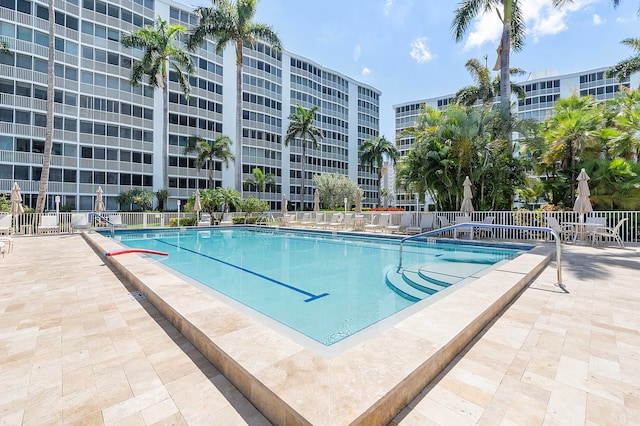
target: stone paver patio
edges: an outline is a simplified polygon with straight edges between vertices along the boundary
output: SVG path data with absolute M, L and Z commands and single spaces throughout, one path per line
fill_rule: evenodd
M 80 236 L 16 237 L 13 252 L 0 259 L 0 424 L 268 424 L 267 420 L 146 300 L 129 296 L 135 288 L 105 264 Z M 556 267 L 548 266 L 535 282 L 421 393 L 392 423 L 403 425 L 448 424 L 640 424 L 640 249 L 609 249 L 564 245 L 564 279 L 569 295 L 554 286 Z

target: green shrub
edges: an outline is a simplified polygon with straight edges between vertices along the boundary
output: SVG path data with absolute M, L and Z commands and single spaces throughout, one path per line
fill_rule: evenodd
M 236 216 L 234 217 L 233 218 L 233 223 L 234 225 L 245 224 L 245 217 L 243 216 Z M 247 217 L 246 220 L 246 224 L 255 224 L 257 219 L 257 217 Z
M 178 225 L 178 218 L 171 218 L 169 222 L 169 226 L 171 227 L 186 226 L 195 226 L 196 224 L 196 219 L 192 217 L 182 217 L 184 218 L 180 218 L 180 222 Z

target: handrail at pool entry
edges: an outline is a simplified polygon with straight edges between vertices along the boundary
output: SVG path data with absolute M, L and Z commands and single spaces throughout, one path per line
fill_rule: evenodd
M 96 219 L 109 225 L 110 225 L 111 236 L 113 239 L 115 232 L 115 225 L 107 218 L 97 213 L 94 212 L 89 214 L 89 217 L 93 216 Z
M 557 280 L 557 284 L 564 292 L 568 293 L 562 281 L 561 260 L 561 242 L 559 234 L 554 230 L 548 227 L 540 227 L 513 225 L 494 224 L 482 223 L 464 222 L 415 235 L 403 238 L 400 243 L 398 271 L 402 268 L 402 260 L 403 242 L 432 235 L 434 235 L 460 228 L 470 228 L 468 227 L 491 229 L 507 229 L 531 231 L 551 233 L 554 237 L 556 245 Z

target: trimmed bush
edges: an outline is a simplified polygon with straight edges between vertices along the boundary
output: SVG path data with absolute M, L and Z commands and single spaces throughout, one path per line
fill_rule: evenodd
M 191 217 L 182 217 L 184 218 L 180 218 L 180 222 L 178 225 L 178 218 L 171 218 L 169 222 L 169 226 L 171 227 L 188 226 L 195 226 L 196 224 L 196 219 Z

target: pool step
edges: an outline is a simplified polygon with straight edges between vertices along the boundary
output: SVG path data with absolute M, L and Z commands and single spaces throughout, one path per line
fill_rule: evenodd
M 407 282 L 403 276 L 402 271 L 398 272 L 396 268 L 391 268 L 386 273 L 386 283 L 392 290 L 402 297 L 413 302 L 419 301 L 429 296 L 432 292 L 421 291 Z
M 482 263 L 470 263 L 442 261 L 435 263 L 411 265 L 403 268 L 399 273 L 395 267 L 387 271 L 386 276 L 386 282 L 389 287 L 402 297 L 412 301 L 419 301 L 449 286 L 459 282 L 470 276 L 474 275 L 489 265 Z

